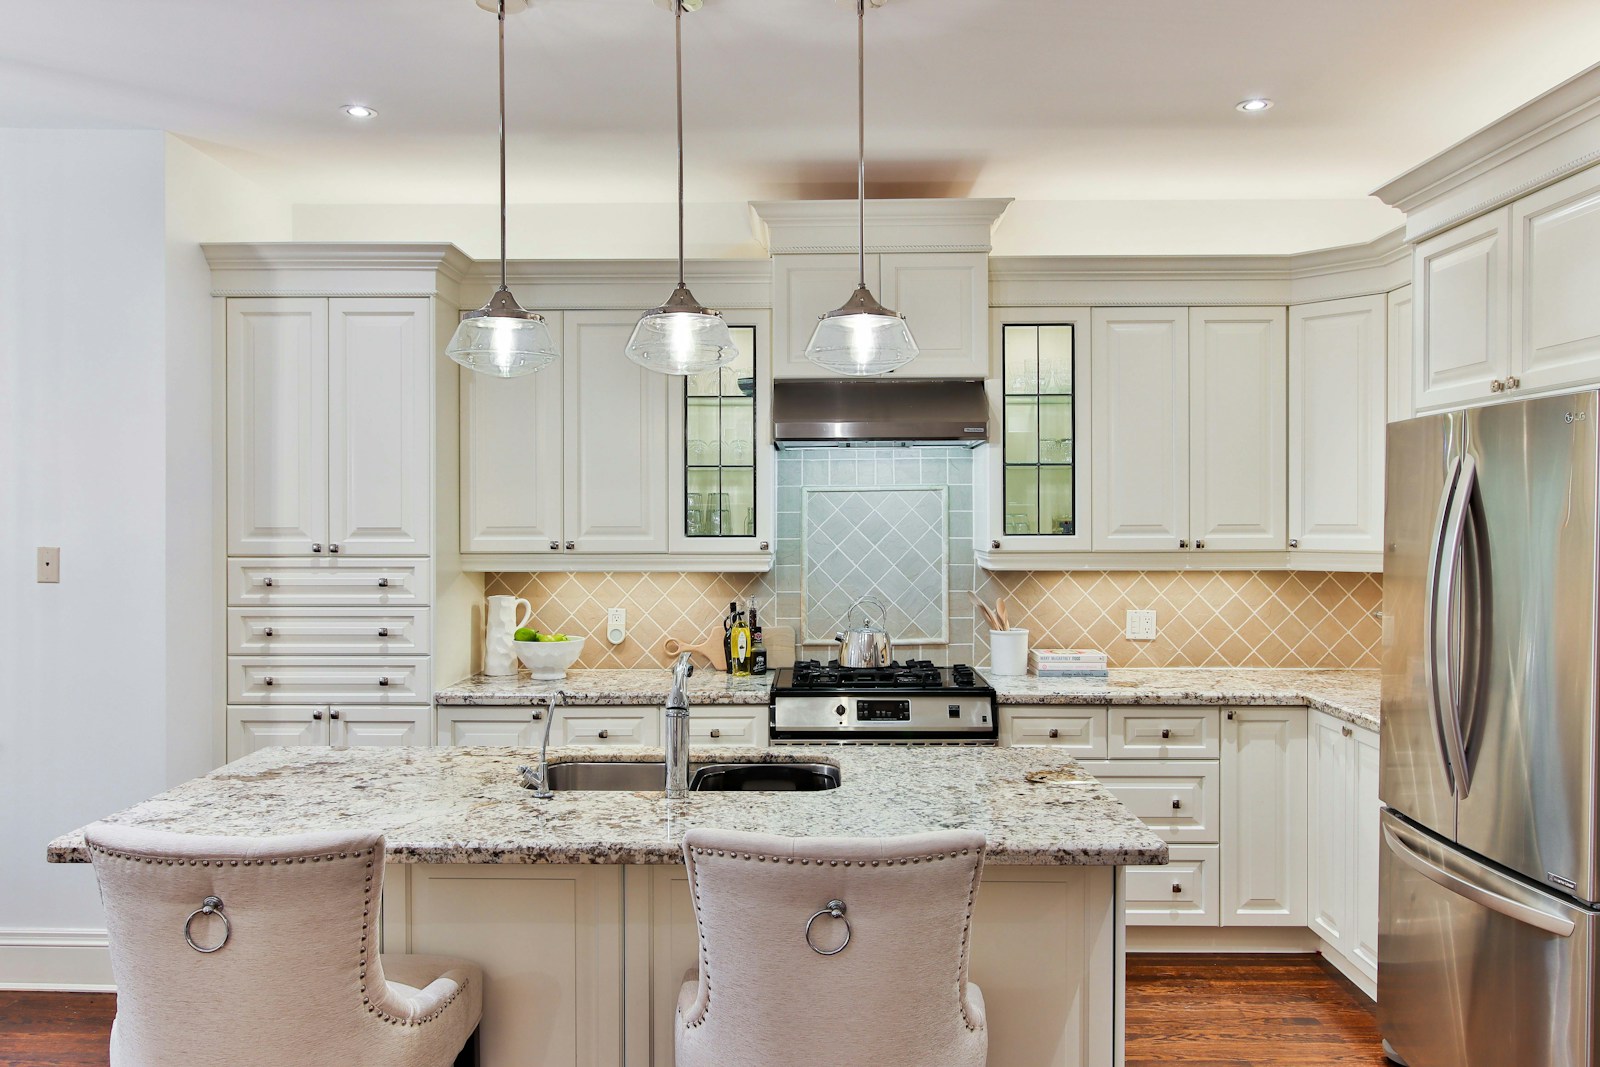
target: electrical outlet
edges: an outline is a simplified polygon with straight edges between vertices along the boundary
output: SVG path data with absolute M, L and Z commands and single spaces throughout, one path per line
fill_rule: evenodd
M 622 643 L 626 635 L 626 612 L 624 608 L 609 608 L 606 614 L 606 634 L 608 642 L 614 645 Z
M 60 549 L 56 547 L 38 547 L 36 557 L 36 583 L 59 583 L 60 559 Z
M 1152 610 L 1128 610 L 1126 614 L 1125 637 L 1130 640 L 1141 641 L 1148 641 L 1155 640 L 1157 636 L 1156 612 Z

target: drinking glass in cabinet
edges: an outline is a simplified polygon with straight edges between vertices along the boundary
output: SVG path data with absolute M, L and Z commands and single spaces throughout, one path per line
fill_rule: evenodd
M 1045 325 L 1037 327 L 1038 392 L 1047 395 L 1071 395 L 1073 380 L 1072 349 L 1073 331 L 1070 325 Z
M 1040 400 L 1036 397 L 1007 397 L 1005 401 L 1005 414 L 1004 437 L 1005 462 L 1009 464 L 1038 462 L 1040 411 Z
M 1073 468 L 1069 466 L 1047 466 L 1039 468 L 1039 509 L 1041 514 L 1047 518 L 1047 527 L 1039 532 L 1055 534 L 1071 534 L 1076 526 L 1073 511 Z
M 1006 326 L 1003 331 L 1004 373 L 1005 393 L 1031 395 L 1039 391 L 1039 351 L 1038 328 L 1033 326 Z

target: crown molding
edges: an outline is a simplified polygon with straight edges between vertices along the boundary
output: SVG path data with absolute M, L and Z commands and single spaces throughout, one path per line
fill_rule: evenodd
M 1375 190 L 1375 196 L 1407 213 L 1406 239 L 1415 242 L 1465 220 L 1487 212 L 1600 161 L 1600 67 L 1589 68 Z
M 868 252 L 990 252 L 995 227 L 1013 200 L 1009 198 L 953 198 L 945 199 L 896 199 L 868 200 L 866 207 L 866 243 Z M 751 224 L 755 237 L 771 254 L 852 253 L 859 249 L 858 200 L 755 201 L 750 203 Z
M 642 309 L 658 306 L 677 284 L 678 270 L 676 259 L 644 260 L 562 260 L 510 261 L 507 267 L 507 283 L 524 306 L 544 310 L 581 309 L 585 310 Z M 715 309 L 771 307 L 772 293 L 770 259 L 751 260 L 690 260 L 685 263 L 684 277 L 697 299 Z M 460 289 L 463 308 L 481 306 L 499 284 L 498 260 L 474 262 L 463 281 Z
M 398 293 L 455 298 L 457 289 L 474 262 L 461 249 L 449 243 L 365 243 L 273 242 L 269 243 L 207 243 L 200 246 L 212 270 L 213 295 L 224 296 L 246 293 L 269 296 Z

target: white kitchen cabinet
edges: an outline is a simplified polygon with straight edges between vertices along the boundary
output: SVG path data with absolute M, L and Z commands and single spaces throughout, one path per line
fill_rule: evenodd
M 767 747 L 769 738 L 769 713 L 766 707 L 707 706 L 691 709 L 690 740 L 692 749 L 726 747 Z M 660 714 L 655 709 L 651 709 L 652 714 Z
M 551 731 L 550 744 L 555 745 L 574 745 L 612 747 L 660 746 L 663 711 L 659 706 L 591 706 L 575 705 L 559 708 Z
M 426 655 L 431 647 L 431 616 L 427 608 L 392 610 L 363 608 L 229 608 L 228 613 L 228 651 L 230 655 L 260 656 L 353 655 Z
M 565 396 L 564 455 L 566 472 L 563 544 L 571 551 L 590 553 L 665 552 L 668 544 L 667 507 L 669 477 L 667 438 L 668 382 L 674 378 L 647 370 L 629 360 L 624 351 L 637 322 L 637 313 L 631 312 L 569 312 L 564 316 L 563 383 Z
M 1109 715 L 1109 756 L 1114 759 L 1217 759 L 1220 749 L 1220 712 L 1218 708 L 1206 706 L 1191 707 L 1177 706 L 1137 705 L 1111 707 Z
M 1218 926 L 1222 919 L 1219 903 L 1219 885 L 1220 847 L 1214 845 L 1174 845 L 1169 847 L 1169 863 L 1164 865 L 1131 866 L 1124 869 L 1125 916 L 1129 926 Z
M 1298 305 L 1290 309 L 1289 372 L 1289 548 L 1304 551 L 1381 553 L 1383 532 L 1384 446 L 1386 427 L 1385 374 L 1386 296 L 1380 295 Z
M 661 745 L 662 708 L 652 705 L 571 705 L 558 707 L 549 738 L 551 746 L 571 745 L 636 747 Z M 544 705 L 530 706 L 442 706 L 437 709 L 437 739 L 440 746 L 482 746 L 539 747 L 544 734 Z M 730 729 L 740 713 L 751 710 L 730 708 Z
M 989 376 L 988 319 L 988 254 L 983 252 L 870 253 L 866 258 L 866 284 L 884 305 L 905 315 L 919 349 L 918 358 L 894 373 L 901 377 L 984 379 Z M 773 327 L 777 348 L 773 364 L 775 379 L 839 377 L 809 361 L 804 354 L 820 316 L 843 305 L 860 283 L 858 256 L 852 252 L 813 254 L 781 254 L 773 257 Z
M 496 378 L 464 369 L 460 370 L 461 477 L 460 532 L 462 552 L 537 555 L 562 551 L 566 465 L 564 461 L 564 360 L 557 360 L 542 370 L 511 379 Z M 560 313 L 546 315 L 551 331 L 559 334 L 562 329 Z
M 1414 295 L 1420 306 L 1415 322 L 1415 406 L 1419 413 L 1484 401 L 1501 391 L 1512 370 L 1508 306 L 1510 294 L 1510 208 L 1502 208 L 1418 243 L 1413 258 Z
M 1220 769 L 1216 760 L 1167 761 L 1163 760 L 1084 760 L 1081 764 L 1137 817 L 1169 843 L 1217 844 L 1220 839 Z
M 1032 706 L 1003 706 L 999 708 L 999 744 L 1009 747 L 1041 746 L 1067 752 L 1081 760 L 1104 760 L 1107 756 L 1107 707 L 1050 705 Z
M 229 559 L 228 564 L 228 603 L 235 606 L 269 608 L 309 608 L 410 607 L 426 605 L 430 600 L 432 570 L 430 560 L 325 559 L 277 559 Z
M 1388 421 L 1395 422 L 1412 418 L 1416 413 L 1414 396 L 1415 370 L 1413 355 L 1415 325 L 1413 289 L 1409 283 L 1387 294 L 1387 311 Z
M 436 709 L 436 742 L 438 746 L 538 748 L 543 737 L 545 712 L 542 706 L 441 706 Z
M 1516 380 L 1516 392 L 1546 391 L 1600 382 L 1600 303 L 1594 296 L 1600 289 L 1600 172 L 1591 168 L 1519 200 L 1510 208 L 1511 330 L 1512 366 L 1508 376 Z
M 310 553 L 312 544 L 328 542 L 328 302 L 323 299 L 229 299 L 226 317 L 228 548 L 230 554 L 293 555 Z
M 1222 725 L 1222 839 L 1226 844 L 1221 857 L 1221 910 L 1223 926 L 1306 926 L 1307 861 L 1307 715 L 1302 707 L 1243 707 L 1227 709 Z
M 336 705 L 329 708 L 330 741 L 335 747 L 426 747 L 432 745 L 432 708 L 428 706 L 400 707 L 376 707 L 361 705 Z
M 1356 973 L 1351 977 L 1375 980 L 1378 913 L 1379 855 L 1378 736 L 1320 711 L 1310 715 L 1309 772 L 1307 776 L 1309 807 L 1308 913 L 1311 927 Z
M 1189 310 L 1190 494 L 1189 538 L 1197 550 L 1283 551 L 1287 540 L 1287 368 L 1286 313 L 1283 307 L 1239 308 L 1195 308 Z
M 228 548 L 231 555 L 427 556 L 431 546 L 433 405 L 432 318 L 428 299 L 353 299 L 241 298 L 227 301 Z
M 230 703 L 289 704 L 327 703 L 396 704 L 421 704 L 431 702 L 433 695 L 429 657 L 336 657 L 293 659 L 268 656 L 230 656 L 228 660 L 228 698 Z
M 1092 349 L 1093 548 L 1097 551 L 1176 550 L 1188 547 L 1190 494 L 1189 473 L 1189 337 L 1187 308 L 1094 309 Z
M 233 761 L 264 748 L 280 746 L 298 747 L 330 744 L 328 707 L 320 705 L 270 706 L 230 706 L 226 709 L 226 760 Z

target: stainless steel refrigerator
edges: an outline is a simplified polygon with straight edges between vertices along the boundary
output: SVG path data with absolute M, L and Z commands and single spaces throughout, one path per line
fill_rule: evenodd
M 1381 756 L 1382 838 L 1378 996 L 1386 1051 L 1411 1067 L 1595 1067 L 1597 1022 L 1596 925 L 1600 918 L 1600 707 L 1597 696 L 1597 559 L 1600 554 L 1600 394 L 1588 392 L 1406 421 L 1390 427 L 1388 439 Z

